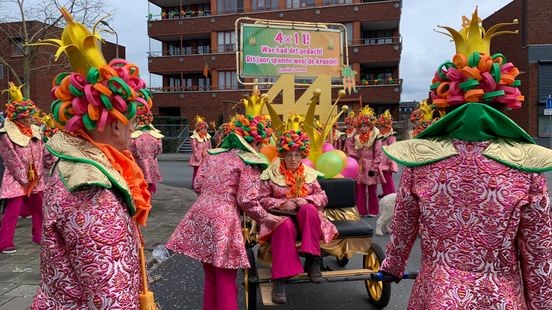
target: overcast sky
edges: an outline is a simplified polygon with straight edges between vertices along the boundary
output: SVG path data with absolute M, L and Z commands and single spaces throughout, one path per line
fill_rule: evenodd
M 454 45 L 446 36 L 433 31 L 439 25 L 451 26 L 456 29 L 460 28 L 462 15 L 471 16 L 476 6 L 479 6 L 479 15 L 484 19 L 513 0 L 404 0 L 401 20 L 400 31 L 403 41 L 403 47 L 400 66 L 400 77 L 404 81 L 401 101 L 421 100 L 426 97 L 432 77 L 438 65 L 447 60 L 451 59 L 455 52 Z M 138 64 L 141 69 L 141 76 L 152 86 L 160 86 L 160 78 L 152 78 L 151 83 L 147 69 L 147 53 L 150 49 L 150 41 L 147 35 L 147 24 L 148 4 L 154 14 L 159 14 L 159 8 L 154 5 L 150 5 L 144 0 L 125 1 L 119 0 L 106 1 L 112 7 L 115 14 L 112 19 L 111 26 L 117 30 L 120 44 L 126 46 L 127 60 Z M 155 40 L 151 40 L 151 51 L 160 51 L 159 45 Z M 107 33 L 103 36 L 111 42 L 116 40 Z

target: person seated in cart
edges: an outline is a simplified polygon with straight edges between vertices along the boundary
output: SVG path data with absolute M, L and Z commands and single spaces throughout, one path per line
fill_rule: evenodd
M 261 221 L 261 231 L 260 240 L 271 239 L 272 253 L 272 274 L 273 282 L 272 299 L 274 303 L 282 304 L 286 302 L 285 291 L 285 280 L 303 272 L 303 268 L 298 252 L 305 254 L 305 268 L 312 282 L 319 283 L 323 281 L 320 269 L 320 240 L 327 243 L 337 236 L 337 228 L 323 216 L 322 210 L 328 201 L 326 194 L 321 188 L 317 180 L 321 173 L 303 164 L 302 160 L 309 155 L 310 147 L 310 140 L 305 132 L 291 130 L 282 134 L 277 147 L 279 152 L 280 160 L 275 160 L 272 165 L 261 174 L 261 206 L 270 211 L 276 213 L 280 210 L 290 212 L 296 218 L 297 228 L 292 217 L 284 217 L 275 230 L 272 230 L 269 236 L 262 234 L 264 225 Z M 299 230 L 301 237 L 301 246 L 297 250 L 296 243 Z

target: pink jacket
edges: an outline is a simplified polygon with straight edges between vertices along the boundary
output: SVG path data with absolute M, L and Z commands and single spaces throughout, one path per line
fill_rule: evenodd
M 199 169 L 193 185 L 199 196 L 182 220 L 167 243 L 167 247 L 172 250 L 216 267 L 230 269 L 249 268 L 240 218 L 240 210 L 258 222 L 262 222 L 268 214 L 261 206 L 258 200 L 260 184 L 260 171 L 252 166 L 245 164 L 238 155 L 238 150 L 231 150 L 217 155 L 207 155 L 205 162 Z
M 91 187 L 71 193 L 65 187 L 57 173 L 51 179 L 45 191 L 44 200 L 44 210 L 43 231 L 41 247 L 41 282 L 31 309 L 138 309 L 138 296 L 141 289 L 141 279 L 139 271 L 138 246 L 135 236 L 134 223 L 129 216 L 126 205 L 120 197 L 111 190 L 98 187 Z
M 398 172 L 398 164 L 385 155 L 382 151 L 381 153 L 380 170 L 383 171 L 390 171 L 394 173 Z M 388 146 L 396 142 L 396 137 L 394 134 L 388 136 L 381 139 L 382 143 L 382 147 L 384 146 Z
M 357 153 L 355 149 L 355 141 L 356 133 L 355 135 L 354 133 L 349 136 L 346 136 L 345 140 L 344 147 L 343 151 L 345 152 L 347 156 L 354 157 L 352 158 L 357 159 Z
M 189 166 L 200 166 L 203 161 L 207 155 L 207 151 L 211 148 L 210 136 L 202 140 L 198 137 L 196 135 L 192 135 L 191 139 L 192 155 L 189 161 Z
M 163 180 L 160 173 L 159 166 L 157 159 L 157 156 L 162 153 L 162 144 L 161 139 L 158 139 L 145 132 L 138 137 L 131 139 L 129 150 L 130 150 L 137 163 L 143 172 L 147 183 L 157 183 Z
M 0 155 L 4 163 L 5 168 L 0 191 L 0 199 L 6 199 L 13 198 L 25 195 L 25 191 L 28 184 L 28 174 L 30 163 L 33 161 L 36 175 L 39 180 L 32 190 L 32 194 L 44 191 L 44 179 L 43 181 L 44 165 L 43 159 L 44 153 L 44 149 L 43 142 L 39 139 L 33 137 L 27 146 L 23 147 L 11 141 L 7 133 L 0 133 Z
M 335 225 L 333 224 L 325 218 L 322 211 L 328 200 L 325 191 L 322 190 L 318 181 L 314 180 L 313 182 L 305 184 L 308 190 L 308 195 L 304 198 L 319 209 L 319 216 L 321 220 L 321 224 L 322 232 L 320 238 L 324 243 L 327 243 L 334 239 L 338 234 Z M 278 207 L 286 201 L 286 195 L 289 191 L 289 186 L 280 186 L 269 180 L 265 180 L 262 185 L 261 195 L 264 197 L 260 199 L 261 205 L 267 210 L 273 209 Z M 261 223 L 259 238 L 263 240 L 266 240 L 273 230 L 272 230 Z M 280 223 L 286 218 L 282 217 Z
M 358 134 L 355 138 L 355 147 L 359 165 L 360 169 L 356 181 L 368 185 L 374 185 L 379 183 L 380 175 L 380 163 L 382 155 L 381 140 L 376 138 L 370 140 L 365 144 L 361 143 Z M 375 176 L 368 176 L 370 170 L 375 172 Z M 372 132 L 377 136 L 377 131 Z
M 525 172 L 508 167 L 480 154 L 490 142 L 467 142 L 454 140 L 453 144 L 459 154 L 429 165 L 413 168 L 404 168 L 392 224 L 393 236 L 387 247 L 387 255 L 381 269 L 397 276 L 404 271 L 407 259 L 419 232 L 421 237 L 422 267 L 413 288 L 408 309 L 552 309 L 552 220 L 546 179 L 543 174 Z

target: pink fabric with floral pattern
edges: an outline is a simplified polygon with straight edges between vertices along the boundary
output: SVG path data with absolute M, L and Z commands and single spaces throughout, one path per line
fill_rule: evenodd
M 357 182 L 362 183 L 368 185 L 375 185 L 380 182 L 379 177 L 379 167 L 382 155 L 381 140 L 376 138 L 372 146 L 366 146 L 366 145 L 361 148 L 356 150 L 359 166 L 359 173 L 356 179 Z M 374 171 L 376 175 L 372 176 L 368 175 L 369 171 Z
M 44 218 L 41 251 L 41 282 L 31 309 L 138 309 L 138 297 L 141 287 L 140 267 L 138 257 L 138 246 L 134 223 L 129 216 L 126 206 L 122 199 L 111 190 L 93 187 L 69 193 L 56 173 L 51 179 L 46 188 L 44 198 Z
M 425 166 L 414 168 L 404 168 L 392 225 L 393 235 L 381 270 L 400 276 L 405 269 L 406 261 L 419 231 L 421 236 L 422 266 L 410 296 L 409 309 L 552 309 L 552 221 L 546 180 L 543 174 L 519 171 L 484 157 L 481 153 L 490 142 L 465 142 L 454 140 L 454 145 L 458 152 L 456 156 Z
M 328 202 L 327 194 L 322 190 L 318 181 L 314 180 L 313 182 L 305 184 L 309 194 L 304 198 L 318 209 L 318 213 L 321 221 L 321 233 L 320 240 L 327 243 L 334 239 L 338 233 L 334 224 L 333 224 L 324 217 L 322 210 Z M 286 195 L 290 190 L 289 186 L 280 186 L 269 180 L 263 182 L 262 180 L 260 204 L 267 210 L 276 208 L 286 202 Z M 274 229 L 267 227 L 261 222 L 259 238 L 265 241 Z M 284 216 L 279 224 L 285 220 Z
M 211 143 L 210 139 L 203 141 L 202 142 L 197 139 L 193 137 L 191 139 L 192 155 L 190 158 L 189 162 L 189 166 L 200 166 L 203 161 L 207 155 L 207 149 L 208 151 L 211 147 Z
M 351 134 L 351 135 L 346 136 L 344 144 L 344 152 L 349 156 L 355 159 L 357 159 L 357 153 L 355 149 L 355 134 Z
M 29 169 L 30 162 L 34 160 L 35 172 L 40 181 L 33 187 L 32 193 L 37 193 L 44 190 L 44 182 L 43 177 L 44 164 L 43 160 L 44 148 L 43 142 L 33 137 L 26 147 L 22 147 L 12 142 L 6 132 L 0 135 L 0 155 L 4 163 L 5 168 L 0 190 L 0 199 L 4 199 L 17 197 L 25 195 L 25 190 L 28 183 L 28 178 L 27 174 Z
M 138 165 L 142 170 L 144 174 L 146 182 L 155 184 L 162 181 L 162 177 L 159 169 L 159 165 L 157 160 L 157 156 L 162 153 L 162 141 L 152 136 L 146 132 L 142 134 L 138 137 L 131 140 L 129 149 Z
M 245 249 L 240 218 L 240 209 L 257 222 L 262 222 L 268 214 L 261 206 L 258 201 L 260 182 L 260 173 L 258 169 L 244 163 L 237 155 L 237 149 L 215 155 L 208 155 L 203 165 L 201 165 L 193 185 L 199 197 L 181 221 L 168 242 L 167 247 L 172 250 L 216 267 L 229 269 L 248 268 L 249 264 Z
M 398 164 L 394 161 L 392 160 L 388 157 L 381 151 L 381 157 L 380 166 L 379 166 L 381 171 L 390 171 L 394 173 L 398 172 Z M 391 145 L 392 144 L 396 142 L 396 136 L 393 134 L 381 139 L 382 141 L 381 145 L 382 147 Z

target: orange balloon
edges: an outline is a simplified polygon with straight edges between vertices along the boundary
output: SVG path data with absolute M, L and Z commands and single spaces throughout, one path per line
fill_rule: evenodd
M 260 153 L 266 156 L 269 162 L 272 162 L 278 155 L 278 151 L 275 145 L 271 144 L 267 144 L 261 148 Z
M 339 173 L 332 178 L 344 178 L 344 176 L 340 173 Z

